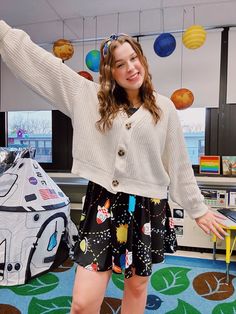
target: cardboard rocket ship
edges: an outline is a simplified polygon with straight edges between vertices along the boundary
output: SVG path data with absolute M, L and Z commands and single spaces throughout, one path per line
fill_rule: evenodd
M 70 215 L 70 203 L 68 198 L 63 192 L 41 167 L 36 160 L 30 158 L 29 154 L 21 153 L 15 160 L 7 170 L 0 174 L 0 286 L 24 284 L 30 279 L 35 277 L 50 270 L 54 263 L 58 263 L 59 250 L 63 247 L 68 247 L 68 252 L 73 249 L 73 242 L 79 232 L 71 220 Z

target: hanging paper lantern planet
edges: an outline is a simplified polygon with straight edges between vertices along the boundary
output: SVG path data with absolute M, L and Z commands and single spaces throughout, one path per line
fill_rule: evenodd
M 53 52 L 55 56 L 60 58 L 64 61 L 69 59 L 72 57 L 74 53 L 74 49 L 72 43 L 68 40 L 64 39 L 60 39 L 56 41 L 55 40 L 53 47 Z
M 90 70 L 94 72 L 98 72 L 99 71 L 100 61 L 100 51 L 98 50 L 91 50 L 86 56 L 85 60 L 86 64 L 89 69 Z
M 163 33 L 157 37 L 154 43 L 154 50 L 157 55 L 161 57 L 166 57 L 172 54 L 176 47 L 176 42 L 175 38 L 172 34 L 168 33 Z
M 93 77 L 92 76 L 89 72 L 85 71 L 79 71 L 78 74 L 91 81 L 93 81 Z
M 204 28 L 200 25 L 193 25 L 188 28 L 187 28 L 183 34 L 182 41 L 186 48 L 191 49 L 196 49 L 202 46 L 204 43 L 206 39 L 206 32 Z
M 175 90 L 171 96 L 171 100 L 172 100 L 176 108 L 176 109 L 181 110 L 185 109 L 189 107 L 193 104 L 194 99 L 194 95 L 193 94 L 189 89 L 185 88 L 180 88 L 182 89 Z

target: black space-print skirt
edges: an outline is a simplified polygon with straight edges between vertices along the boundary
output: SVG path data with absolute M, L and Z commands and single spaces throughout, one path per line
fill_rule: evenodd
M 111 270 L 116 273 L 124 273 L 126 278 L 131 277 L 134 269 L 137 275 L 144 276 L 150 276 L 152 271 L 152 263 L 159 263 L 163 261 L 165 252 L 174 253 L 176 249 L 177 244 L 173 221 L 168 203 L 166 199 L 155 199 L 122 193 L 112 194 L 102 187 L 94 183 L 89 182 L 79 228 L 79 239 L 75 247 L 74 254 L 74 260 L 80 265 L 92 271 L 104 271 Z

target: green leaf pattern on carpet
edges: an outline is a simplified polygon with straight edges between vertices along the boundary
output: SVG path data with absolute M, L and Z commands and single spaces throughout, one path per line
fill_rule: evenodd
M 166 267 L 155 272 L 151 277 L 151 284 L 154 289 L 160 293 L 166 295 L 174 295 L 178 294 L 182 292 L 188 288 L 190 283 L 187 274 L 191 269 L 183 267 Z
M 124 289 L 124 274 L 117 274 L 113 273 L 112 276 L 112 280 L 115 286 L 121 290 L 123 291 Z
M 235 301 L 227 303 L 220 304 L 215 307 L 212 312 L 212 314 L 235 314 L 236 312 L 236 299 Z
M 71 304 L 73 299 L 69 296 L 61 296 L 63 297 L 59 297 L 47 300 L 43 300 L 33 297 L 29 305 L 28 312 L 28 314 L 66 314 L 70 313 Z
M 182 300 L 178 299 L 178 306 L 173 310 L 166 313 L 167 314 L 201 314 L 200 312 L 191 305 Z
M 51 273 L 46 274 L 32 280 L 27 284 L 23 285 L 9 287 L 9 289 L 13 291 L 15 294 L 20 295 L 30 296 L 35 295 L 46 293 L 54 289 L 58 286 L 59 282 L 59 281 L 58 277 Z
M 209 287 L 210 274 L 217 276 L 215 271 L 202 272 L 192 278 L 191 268 L 181 266 L 181 267 L 171 265 L 168 267 L 159 268 L 151 274 L 150 283 L 152 287 L 157 293 L 148 294 L 147 303 L 145 313 L 182 314 L 236 314 L 236 301 L 234 296 L 233 298 L 234 288 L 233 278 L 236 278 L 232 274 L 230 282 L 232 293 L 225 293 L 224 298 L 219 303 L 217 299 L 211 299 L 218 304 L 212 305 L 212 301 L 210 308 L 199 306 L 197 302 L 189 298 L 188 291 L 196 293 L 195 298 L 201 298 L 203 302 L 206 301 L 202 295 L 198 293 L 197 285 L 202 288 L 204 281 Z M 10 287 L 0 287 L 1 289 L 9 290 L 20 297 L 19 304 L 14 304 L 16 312 L 10 313 L 18 313 L 20 309 L 20 303 L 24 298 L 21 296 L 30 297 L 29 304 L 27 301 L 27 314 L 66 314 L 70 312 L 72 297 L 63 291 L 65 295 L 58 296 L 58 291 L 62 292 L 60 288 L 60 284 L 65 285 L 60 279 L 61 273 L 57 273 L 57 277 L 54 273 L 48 273 L 30 281 L 28 284 Z M 124 275 L 116 274 L 112 273 L 112 291 L 111 295 L 105 297 L 102 307 L 101 314 L 110 313 L 118 313 L 120 308 L 122 295 L 124 288 Z M 12 312 L 11 302 L 5 304 L 4 299 L 0 304 L 0 313 L 9 313 L 10 307 Z M 226 274 L 218 272 L 219 276 L 217 278 L 224 278 Z M 39 294 L 43 294 L 42 298 L 34 297 Z M 70 270 L 74 279 L 74 268 Z M 69 285 L 73 286 L 73 280 L 69 280 Z M 117 288 L 118 299 L 114 291 Z M 164 310 L 166 307 L 166 303 L 169 310 Z M 174 296 L 179 294 L 178 299 Z M 172 302 L 168 301 L 172 297 Z M 234 299 L 229 300 L 230 296 Z M 55 289 L 55 292 L 50 292 Z

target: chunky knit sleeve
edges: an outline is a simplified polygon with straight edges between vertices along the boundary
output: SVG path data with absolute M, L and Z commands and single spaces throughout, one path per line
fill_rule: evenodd
M 95 83 L 89 81 L 80 76 L 69 67 L 62 63 L 61 59 L 57 58 L 51 53 L 33 43 L 28 35 L 24 31 L 12 28 L 3 21 L 0 21 L 0 53 L 3 60 L 14 74 L 33 90 L 52 104 L 59 110 L 71 117 L 73 110 L 75 96 L 81 92 L 81 104 L 83 101 L 83 89 L 87 86 L 95 92 L 97 87 Z
M 169 112 L 168 125 L 165 147 L 163 162 L 167 172 L 168 172 L 170 179 L 169 192 L 171 200 L 175 202 L 185 209 L 192 218 L 196 218 L 201 216 L 207 212 L 208 208 L 204 203 L 204 198 L 201 193 L 196 181 L 192 167 L 188 155 L 186 148 L 183 134 L 182 129 L 178 116 L 177 112 L 173 104 L 170 104 Z

